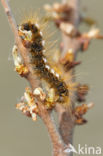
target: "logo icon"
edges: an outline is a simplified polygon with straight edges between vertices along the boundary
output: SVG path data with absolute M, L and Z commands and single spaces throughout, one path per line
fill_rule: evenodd
M 100 146 L 94 146 L 96 147 L 91 146 L 87 146 L 87 144 L 86 144 L 83 146 L 82 147 L 79 143 L 77 149 L 75 149 L 75 148 L 72 144 L 68 144 L 70 145 L 63 151 L 66 153 L 71 153 L 72 152 L 77 154 L 80 155 L 88 154 L 89 155 L 101 155 L 102 154 L 102 150 Z

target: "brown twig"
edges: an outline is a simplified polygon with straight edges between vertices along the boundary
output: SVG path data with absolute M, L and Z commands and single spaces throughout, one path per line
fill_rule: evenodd
M 58 112 L 59 120 L 59 131 L 61 135 L 62 139 L 67 146 L 70 143 L 72 143 L 74 127 L 74 120 L 72 116 L 70 111 L 66 109 L 65 109 L 59 105 L 57 105 L 56 110 Z M 77 52 L 80 48 L 80 43 L 76 38 L 72 38 L 68 36 L 62 32 L 62 40 L 63 46 L 61 55 L 61 59 L 63 59 L 65 57 L 68 50 L 68 49 L 72 49 L 74 53 L 74 61 L 75 61 L 77 53 Z M 67 23 L 71 23 L 70 22 L 75 26 L 76 29 L 78 27 L 79 21 L 79 1 L 81 0 L 74 0 L 66 1 L 68 0 L 63 0 L 62 2 L 67 4 L 70 7 L 71 6 L 73 10 L 71 16 L 71 21 L 67 21 Z M 74 105 L 75 101 L 72 100 L 72 106 Z M 69 155 L 73 155 L 71 154 L 73 153 L 69 154 Z M 74 72 L 73 70 L 72 75 Z M 74 79 L 71 80 L 74 81 Z
M 63 148 L 61 140 L 58 135 L 54 135 L 59 133 L 57 132 L 55 126 L 54 128 L 54 124 L 52 118 L 48 112 L 45 108 L 42 102 L 43 101 L 38 100 L 38 97 L 37 100 L 39 110 L 40 116 L 42 119 L 44 123 L 47 127 L 49 134 L 51 137 L 51 141 L 53 144 L 53 150 L 54 156 L 66 156 L 64 152 L 63 153 L 64 150 L 64 146 Z
M 14 18 L 10 8 L 7 0 L 1 0 L 1 2 L 6 14 L 10 25 L 14 34 L 16 45 L 17 45 L 21 55 L 23 59 L 25 64 L 29 71 L 28 75 L 26 77 L 30 84 L 32 88 L 32 90 L 33 90 L 39 86 L 40 82 L 39 79 L 38 81 L 36 75 L 33 74 L 32 68 L 29 62 L 28 50 L 24 47 L 18 34 L 17 26 Z M 48 130 L 49 134 L 50 135 L 53 146 L 53 153 L 54 151 L 53 155 L 56 156 L 65 156 L 65 152 L 64 154 L 63 149 L 64 149 L 62 143 L 60 139 L 59 134 L 55 129 L 55 126 L 52 119 L 51 118 L 50 114 L 43 105 L 43 104 L 37 97 L 37 101 L 39 110 L 39 114 L 40 116 L 44 122 Z

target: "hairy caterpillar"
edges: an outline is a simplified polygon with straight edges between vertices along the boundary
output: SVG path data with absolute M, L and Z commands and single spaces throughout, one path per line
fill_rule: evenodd
M 60 102 L 66 102 L 66 99 L 68 99 L 69 93 L 68 88 L 66 84 L 58 73 L 55 72 L 54 69 L 52 69 L 47 60 L 45 54 L 44 56 L 45 50 L 45 42 L 43 38 L 43 34 L 39 27 L 38 23 L 31 20 L 27 20 L 20 25 L 18 29 L 19 35 L 21 37 L 23 45 L 29 50 L 31 59 L 30 63 L 31 63 L 34 70 L 37 75 L 38 73 L 38 77 L 41 79 L 42 79 L 49 84 L 50 88 L 53 88 L 55 90 L 55 94 L 58 96 L 57 101 Z

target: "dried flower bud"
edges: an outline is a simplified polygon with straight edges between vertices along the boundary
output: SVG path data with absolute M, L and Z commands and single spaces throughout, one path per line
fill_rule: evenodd
M 66 54 L 63 59 L 60 60 L 60 63 L 63 64 L 66 71 L 70 71 L 69 70 L 77 65 L 78 65 L 82 62 L 78 62 L 74 61 L 74 54 L 72 49 L 69 49 L 67 53 Z
M 60 18 L 60 15 L 55 11 L 55 9 L 51 6 L 49 4 L 44 5 L 44 8 L 46 11 L 49 12 L 49 14 L 47 14 L 47 18 L 46 19 L 48 19 L 48 20 L 53 20 L 54 18 L 56 20 Z M 49 15 L 49 16 L 48 16 Z M 49 17 L 49 18 L 48 18 Z
M 30 111 L 31 115 L 33 113 L 38 113 L 38 109 L 36 104 L 35 104 L 30 107 Z
M 14 59 L 14 65 L 17 66 L 21 65 L 22 63 L 22 59 L 20 55 L 18 53 L 18 49 L 16 45 L 14 45 L 12 51 L 13 61 Z
M 100 31 L 100 30 L 96 28 L 92 28 L 88 33 L 87 35 L 89 39 L 90 37 L 91 39 L 95 38 L 99 35 Z
M 85 33 L 81 36 L 91 39 L 103 39 L 103 35 L 100 35 L 100 30 L 97 28 L 91 28 L 91 30 L 87 33 Z
M 82 124 L 86 123 L 87 122 L 83 117 L 84 113 L 85 115 L 86 113 L 88 110 L 88 109 L 92 108 L 94 104 L 92 103 L 88 104 L 83 104 L 80 106 L 76 107 L 73 111 L 73 113 L 75 117 L 76 118 L 75 123 L 79 125 Z
M 22 102 L 23 103 L 19 103 L 16 105 L 16 109 L 18 109 L 22 111 L 24 108 L 24 103 Z
M 45 4 L 44 7 L 45 10 L 49 12 L 53 11 L 53 9 L 51 5 L 49 4 Z
M 21 112 L 28 117 L 31 117 L 30 110 L 29 112 L 29 107 L 26 106 L 25 103 L 20 103 L 16 105 L 16 109 L 21 110 L 19 111 L 23 111 Z
M 46 95 L 43 91 L 42 88 L 36 88 L 33 92 L 34 96 L 39 96 L 42 101 L 44 101 L 46 97 Z
M 79 117 L 78 118 L 82 116 L 87 112 L 88 108 L 89 107 L 85 104 L 82 104 L 82 105 L 75 108 L 75 116 Z
M 76 119 L 75 122 L 76 125 L 82 125 L 87 123 L 87 120 L 83 118 L 78 118 L 80 119 Z
M 61 31 L 62 31 L 67 35 L 71 37 L 73 37 L 77 34 L 77 30 L 75 29 L 74 25 L 69 23 L 63 22 L 61 24 L 60 22 L 60 27 Z
M 82 36 L 79 38 L 81 45 L 81 49 L 80 47 L 81 51 L 84 51 L 88 49 L 90 41 L 90 39 L 86 37 Z
M 28 74 L 28 72 L 29 72 L 27 67 L 22 64 L 23 65 L 16 66 L 16 71 L 20 74 L 18 75 L 24 76 Z
M 14 59 L 15 70 L 20 74 L 18 75 L 24 76 L 28 74 L 28 68 L 25 66 L 24 65 L 21 57 L 19 53 L 18 54 L 18 49 L 16 45 L 15 44 L 12 51 L 13 61 Z
M 64 3 L 57 3 L 57 2 L 52 5 L 54 6 L 52 6 L 48 4 L 44 5 L 44 9 L 49 12 L 55 12 L 59 14 L 63 14 L 64 12 L 64 14 L 69 13 L 69 15 L 72 10 L 72 8 L 66 3 L 62 4 Z
M 34 96 L 30 88 L 27 87 L 25 93 L 24 92 L 24 97 L 22 97 L 22 102 L 16 105 L 16 108 L 23 112 L 23 114 L 24 114 L 29 117 L 31 117 L 33 121 L 36 121 L 38 112 L 38 108 L 34 100 Z
M 87 24 L 90 26 L 92 26 L 96 24 L 97 23 L 93 18 L 85 16 L 82 14 L 81 20 L 83 20 L 81 21 Z
M 30 88 L 28 87 L 24 90 L 26 90 L 24 93 L 25 100 L 26 100 L 29 106 L 31 106 L 35 104 L 34 101 L 34 97 Z
M 87 95 L 89 89 L 88 85 L 85 84 L 83 85 L 80 84 L 77 89 L 77 101 L 81 102 L 85 101 L 85 95 Z
M 54 3 L 53 6 L 54 11 L 57 12 L 61 12 L 61 9 L 63 5 L 62 5 L 59 3 Z

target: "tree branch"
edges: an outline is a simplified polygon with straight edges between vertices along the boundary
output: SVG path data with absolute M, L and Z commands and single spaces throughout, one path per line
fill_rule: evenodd
M 59 131 L 63 140 L 66 145 L 68 145 L 69 143 L 73 144 L 72 143 L 74 128 L 74 120 L 70 110 L 65 109 L 59 105 L 57 105 L 56 110 L 58 112 L 59 120 Z M 73 58 L 76 59 L 77 52 L 80 48 L 80 43 L 75 37 L 73 38 L 68 36 L 64 33 L 62 31 L 62 39 L 63 47 L 61 55 L 61 59 L 65 57 L 66 54 L 69 49 L 72 49 L 75 57 Z M 79 6 L 80 0 L 72 0 L 66 1 L 68 0 L 62 0 L 62 2 L 67 4 L 67 5 L 72 7 L 73 10 L 70 18 L 68 18 L 72 20 L 71 21 L 69 20 L 68 19 L 67 23 L 72 23 L 75 27 L 76 28 L 78 27 L 79 21 Z M 71 103 L 72 107 L 75 103 L 75 99 L 74 98 L 74 102 L 72 98 L 72 105 Z M 72 75 L 74 72 L 74 70 L 73 70 L 71 76 L 72 77 L 73 77 Z M 68 16 L 70 16 L 69 13 Z M 74 81 L 74 79 L 71 80 Z M 72 153 L 71 154 L 72 156 Z
M 24 63 L 28 69 L 29 71 L 28 75 L 26 77 L 30 84 L 32 88 L 32 90 L 33 90 L 39 86 L 40 82 L 36 76 L 36 75 L 33 74 L 32 68 L 29 62 L 29 59 L 28 50 L 24 47 L 18 34 L 18 31 L 16 23 L 10 8 L 7 0 L 1 0 L 2 6 L 3 6 L 8 19 L 10 25 L 14 34 L 16 45 L 17 45 L 21 55 L 24 61 Z M 53 155 L 56 156 L 65 156 L 65 153 L 63 151 L 64 149 L 58 133 L 56 130 L 55 126 L 52 119 L 51 118 L 49 111 L 47 111 L 45 107 L 41 101 L 39 100 L 37 100 L 39 110 L 39 114 L 45 124 L 46 128 L 47 127 L 49 134 L 50 135 L 53 146 L 53 153 L 54 151 Z

